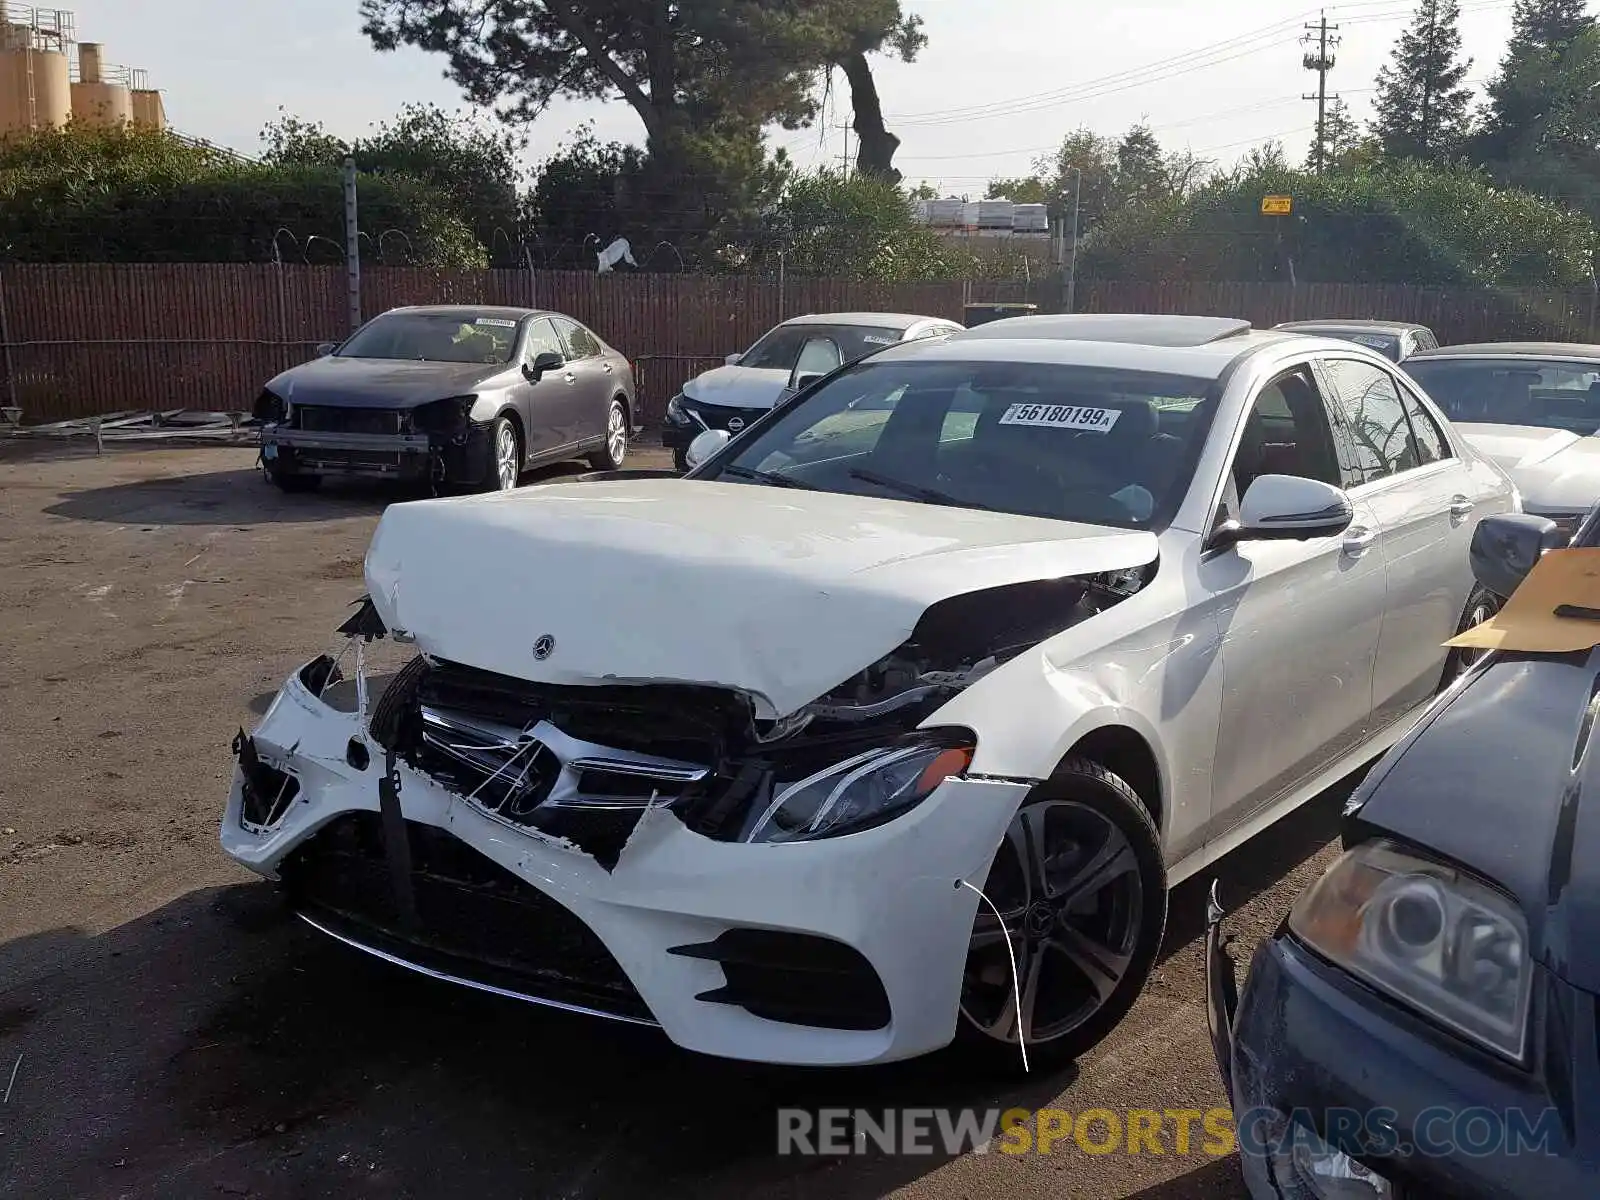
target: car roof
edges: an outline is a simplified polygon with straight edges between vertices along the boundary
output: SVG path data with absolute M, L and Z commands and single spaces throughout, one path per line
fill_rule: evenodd
M 1086 341 L 1132 344 L 1147 347 L 1193 347 L 1244 336 L 1252 332 L 1251 323 L 1243 319 L 1175 315 L 1111 314 L 1052 314 L 1006 318 L 964 330 L 953 337 L 957 341 L 979 341 L 1011 339 Z
M 1280 323 L 1272 328 L 1280 330 L 1333 330 L 1402 332 L 1409 331 L 1430 331 L 1426 325 L 1409 322 L 1356 319 L 1328 319 Z
M 1542 342 L 1493 342 L 1445 346 L 1413 355 L 1413 359 L 1465 357 L 1534 357 L 1588 360 L 1600 360 L 1600 345 L 1576 343 Z
M 421 305 L 401 306 L 386 311 L 463 316 L 469 314 L 506 318 L 520 318 L 528 316 L 565 316 L 545 310 L 530 309 L 522 307 L 497 305 L 476 305 L 446 304 L 442 305 Z
M 872 355 L 869 364 L 887 361 L 988 362 L 1078 366 L 1161 373 L 1216 380 L 1238 359 L 1271 345 L 1280 345 L 1301 335 L 1254 333 L 1201 344 L 1177 346 L 1080 338 L 1015 337 L 971 338 L 960 334 L 947 338 L 903 343 Z
M 945 318 L 913 314 L 867 312 L 809 313 L 781 322 L 785 325 L 799 325 L 822 324 L 895 328 L 903 331 L 915 325 L 927 322 L 935 322 L 959 327 L 959 323 Z

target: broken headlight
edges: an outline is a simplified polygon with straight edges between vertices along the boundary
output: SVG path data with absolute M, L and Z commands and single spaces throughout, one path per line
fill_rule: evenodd
M 971 763 L 975 747 L 969 734 L 943 735 L 923 733 L 854 756 L 780 789 L 745 834 L 744 841 L 775 843 L 813 840 L 857 832 L 885 823 L 921 803 L 947 778 L 962 774 Z
M 412 413 L 412 425 L 418 432 L 430 434 L 449 435 L 463 432 L 468 426 L 471 411 L 477 400 L 476 395 L 465 395 L 432 402 L 417 407 Z
M 1346 853 L 1302 895 L 1289 916 L 1289 926 L 1296 937 L 1329 960 L 1452 1031 L 1514 1060 L 1522 1057 L 1532 978 L 1525 917 L 1509 899 L 1460 871 L 1415 856 L 1390 843 L 1378 841 L 1361 844 Z

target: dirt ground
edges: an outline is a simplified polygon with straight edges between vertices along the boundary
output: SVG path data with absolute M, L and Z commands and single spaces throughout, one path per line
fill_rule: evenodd
M 258 477 L 252 449 L 141 449 L 13 453 L 0 458 L 0 1086 L 0 1195 L 21 1197 L 372 1197 L 579 1198 L 635 1195 L 848 1200 L 892 1194 L 927 1198 L 1130 1197 L 1166 1200 L 1242 1195 L 1235 1161 L 1192 1153 L 1086 1155 L 1068 1143 L 1046 1156 L 779 1158 L 774 1110 L 780 1106 L 1206 1109 L 1225 1104 L 1205 1035 L 1200 947 L 1207 877 L 1176 889 L 1167 950 L 1132 1017 L 1074 1069 L 1009 1085 L 963 1083 L 941 1056 L 890 1068 L 836 1073 L 767 1069 L 687 1055 L 654 1034 L 470 993 L 388 968 L 283 919 L 268 887 L 229 863 L 217 847 L 217 824 L 232 766 L 229 743 L 294 667 L 335 642 L 331 632 L 361 593 L 362 554 L 383 505 L 398 494 L 351 488 L 283 497 Z M 1342 796 L 1330 794 L 1223 862 L 1217 872 L 1245 954 L 1328 859 Z

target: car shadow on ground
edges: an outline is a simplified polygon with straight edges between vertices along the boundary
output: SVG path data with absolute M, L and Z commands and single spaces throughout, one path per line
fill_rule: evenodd
M 123 525 L 230 525 L 245 527 L 267 524 L 306 524 L 377 513 L 392 502 L 427 498 L 434 494 L 429 486 L 328 479 L 315 492 L 287 494 L 266 481 L 258 469 L 236 469 L 180 475 L 160 476 L 74 492 L 44 510 L 53 516 Z M 520 483 L 524 487 L 571 478 L 589 469 L 581 462 L 561 462 L 526 473 Z
M 681 1052 L 656 1031 L 598 1022 L 479 994 L 407 973 L 316 935 L 285 912 L 269 884 L 249 883 L 194 892 L 96 938 L 58 930 L 0 946 L 0 979 L 28 980 L 0 989 L 0 1074 L 22 1056 L 16 1095 L 0 1116 L 0 1192 L 21 1195 L 247 1195 L 258 1200 L 332 1194 L 517 1196 L 821 1194 L 835 1200 L 875 1197 L 919 1179 L 949 1160 L 943 1155 L 814 1158 L 777 1156 L 778 1108 L 1039 1108 L 1072 1084 L 1073 1068 L 1018 1079 L 965 1077 L 944 1054 L 882 1068 L 808 1071 L 723 1061 Z M 1215 866 L 1225 892 L 1239 900 L 1295 867 L 1329 840 L 1343 797 L 1337 788 Z M 1152 1200 L 1235 1194 L 1237 1167 L 1223 1160 L 1138 1194 Z M 1199 934 L 1184 927 L 1188 907 L 1203 913 L 1203 888 L 1197 904 L 1177 905 L 1169 945 Z

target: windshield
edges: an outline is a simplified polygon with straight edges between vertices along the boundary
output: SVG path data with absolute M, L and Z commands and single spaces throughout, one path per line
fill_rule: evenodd
M 1588 436 L 1600 430 L 1600 363 L 1529 359 L 1422 359 L 1409 359 L 1404 368 L 1453 421 L 1518 425 L 1566 430 Z
M 1164 526 L 1183 499 L 1214 409 L 1214 380 L 1093 367 L 981 362 L 905 361 L 860 364 L 827 383 L 737 444 L 731 457 L 717 459 L 702 477 L 985 509 L 1074 521 L 1139 528 Z
M 795 365 L 802 350 L 814 341 L 831 340 L 837 349 L 840 361 L 848 363 L 887 346 L 898 344 L 902 338 L 901 330 L 884 327 L 812 324 L 780 326 L 766 334 L 743 356 L 738 365 L 744 367 L 790 371 Z
M 411 312 L 386 314 L 375 319 L 352 336 L 336 353 L 343 357 L 496 364 L 509 363 L 515 339 L 517 323 L 514 319 L 471 315 Z

